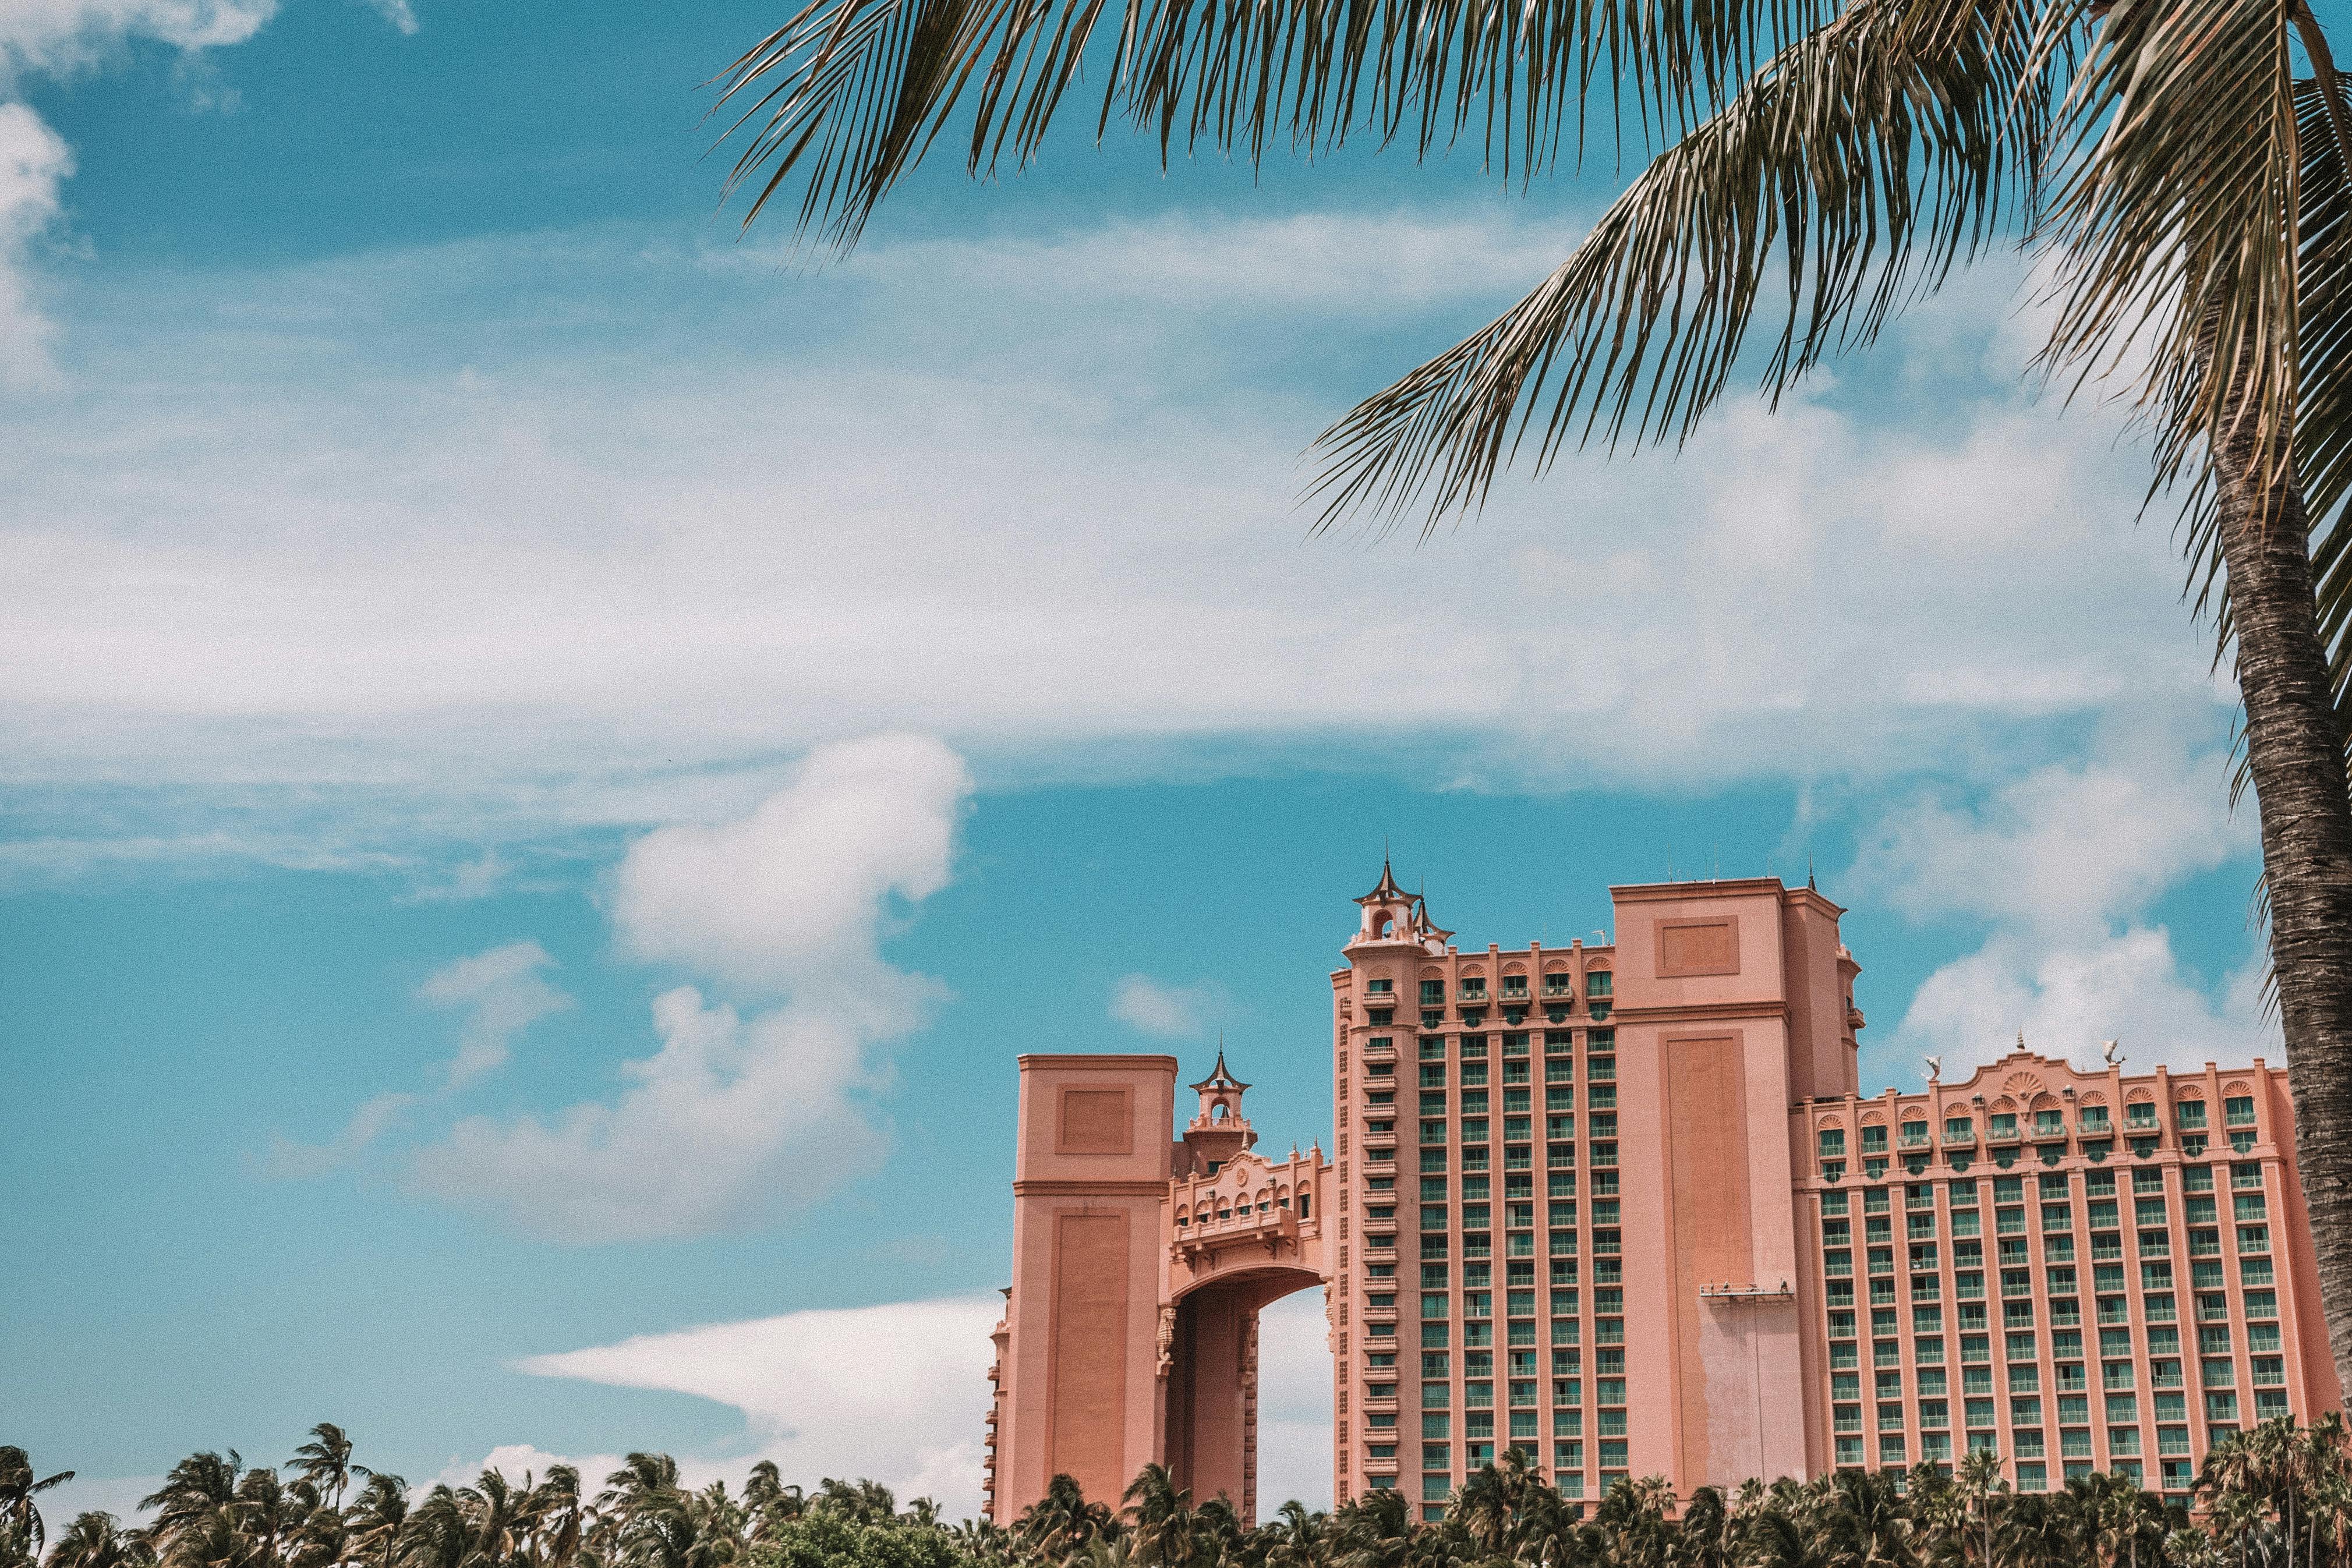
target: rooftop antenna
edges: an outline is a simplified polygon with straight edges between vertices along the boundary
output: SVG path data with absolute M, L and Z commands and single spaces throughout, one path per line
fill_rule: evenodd
M 1815 877 L 1813 857 L 1809 852 L 1808 858 L 1808 878 L 1807 886 L 1809 891 L 1817 891 Z

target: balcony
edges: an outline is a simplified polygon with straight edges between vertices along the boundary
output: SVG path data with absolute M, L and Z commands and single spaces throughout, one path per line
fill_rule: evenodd
M 1984 1141 L 1988 1146 L 2013 1146 L 2022 1143 L 2022 1134 L 2015 1124 L 2002 1125 L 1995 1124 L 1987 1127 Z
M 1965 1129 L 1948 1129 L 1942 1134 L 1942 1145 L 1947 1149 L 1965 1149 L 1976 1147 L 1977 1136 L 1972 1128 Z
M 1927 1129 L 1923 1126 L 1915 1131 L 1906 1126 L 1899 1137 L 1897 1146 L 1904 1150 L 1925 1150 L 1931 1147 L 1933 1140 Z
M 1214 1268 L 1218 1254 L 1244 1247 L 1264 1247 L 1270 1255 L 1278 1253 L 1286 1246 L 1295 1249 L 1299 1241 L 1300 1222 L 1295 1210 L 1286 1206 L 1261 1207 L 1240 1205 L 1215 1218 L 1196 1219 L 1178 1228 L 1170 1247 L 1171 1255 L 1194 1269 Z

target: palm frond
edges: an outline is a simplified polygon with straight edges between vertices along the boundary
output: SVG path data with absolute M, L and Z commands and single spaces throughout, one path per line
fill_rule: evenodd
M 1358 509 L 1390 521 L 1425 506 L 1430 522 L 1477 503 L 1531 429 L 1538 429 L 1538 471 L 1569 442 L 1684 438 L 1728 383 L 1777 269 L 1785 313 L 1762 380 L 1776 396 L 1827 354 L 1870 341 L 1894 310 L 1998 238 L 2012 204 L 2031 212 L 2042 136 L 2042 95 L 2026 89 L 2033 62 L 2032 21 L 2017 0 L 1852 0 L 1835 18 L 1776 55 L 1720 110 L 1652 162 L 1543 286 L 1488 327 L 1357 407 L 1319 440 L 1329 459 L 1318 484 L 1325 526 Z
M 2347 507 L 2352 497 L 2352 158 L 2343 142 L 2344 126 L 2352 120 L 2352 96 L 2332 74 L 2329 80 L 2304 80 L 2295 87 L 2303 161 L 2298 182 L 2300 214 L 2298 275 L 2301 295 L 2298 394 L 2294 455 L 2311 525 L 2321 632 L 2328 653 L 2338 717 L 2352 746 L 2352 510 Z M 2339 113 L 2330 116 L 2324 93 L 2335 92 Z
M 849 246 L 883 197 L 921 160 L 970 99 L 966 169 L 976 175 L 1033 158 L 1092 49 L 1107 68 L 1096 133 L 1120 116 L 1157 133 L 1162 156 L 1204 144 L 1255 161 L 1282 140 L 1312 152 L 1364 134 L 1427 152 L 1475 137 L 1505 171 L 1530 176 L 1570 146 L 1581 152 L 1586 99 L 1596 89 L 1613 121 L 1622 89 L 1643 127 L 1667 136 L 1707 113 L 1782 40 L 1817 26 L 1832 0 L 1129 0 L 1114 14 L 1104 0 L 809 0 L 798 13 L 736 60 L 719 80 L 729 135 L 750 129 L 728 187 L 756 189 L 743 218 L 747 226 L 788 183 L 801 183 L 796 227 Z M 1108 19 L 1117 36 L 1097 45 Z
M 2191 491 L 2183 541 L 2208 603 L 2221 570 L 2210 505 L 2202 499 L 2205 462 L 2221 441 L 2243 438 L 2284 476 L 2297 413 L 2299 119 L 2290 53 L 2290 7 L 2274 0 L 2115 0 L 2057 117 L 2055 154 L 2064 169 L 2041 242 L 2057 262 L 2056 316 L 2042 363 L 2074 387 L 2119 376 L 2133 383 L 2156 440 L 2157 489 L 2185 480 Z M 2044 16 L 2044 40 L 2070 37 L 2088 24 L 2100 0 L 2063 0 Z

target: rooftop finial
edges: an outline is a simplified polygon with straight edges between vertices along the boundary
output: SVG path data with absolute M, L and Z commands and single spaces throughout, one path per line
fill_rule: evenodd
M 1208 1092 L 1223 1090 L 1243 1091 L 1251 1086 L 1232 1073 L 1226 1064 L 1222 1028 L 1219 1033 L 1219 1049 L 1214 1067 L 1207 1079 L 1192 1086 L 1196 1091 Z
M 1808 859 L 1808 876 L 1807 886 L 1809 891 L 1817 891 L 1813 858 L 1809 852 Z
M 1392 901 L 1402 901 L 1405 896 L 1393 876 L 1392 864 L 1384 848 L 1382 869 L 1379 883 L 1372 892 L 1355 901 L 1360 905 Z

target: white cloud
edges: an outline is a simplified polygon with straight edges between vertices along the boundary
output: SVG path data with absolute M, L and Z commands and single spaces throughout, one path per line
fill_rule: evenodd
M 212 831 L 257 854 L 394 852 L 462 834 L 465 853 L 543 833 L 738 813 L 772 787 L 777 756 L 891 727 L 940 734 L 1001 782 L 1260 764 L 1312 746 L 1437 779 L 1710 789 L 1741 779 L 1877 778 L 1980 761 L 2000 727 L 2146 700 L 2221 710 L 2163 531 L 2132 528 L 2141 463 L 2105 423 L 2018 410 L 2012 390 L 1954 371 L 1921 394 L 1929 423 L 1825 384 L 1773 414 L 1735 401 L 1677 457 L 1571 461 L 1540 486 L 1505 483 L 1483 520 L 1423 548 L 1301 538 L 1297 452 L 1382 362 L 1453 331 L 1552 230 L 1439 213 L 1279 221 L 1200 219 L 964 248 L 946 273 L 885 245 L 852 268 L 813 277 L 704 267 L 695 253 L 614 235 L 485 241 L 237 277 L 173 279 L 177 298 L 238 302 L 190 326 L 130 308 L 112 338 L 87 327 L 89 388 L 0 447 L 0 482 L 25 503 L 0 547 L 0 667 L 7 668 L 14 864 L 87 865 L 89 837 L 137 836 L 160 856 Z M 1390 282 L 1295 267 L 1372 296 L 1351 315 L 1344 286 L 1232 315 L 1247 290 L 1201 277 L 1160 305 L 1123 297 L 1104 247 L 1191 276 L 1194 256 L 1441 254 L 1468 228 L 1486 235 L 1466 283 L 1431 265 Z M 745 352 L 734 359 L 665 334 L 722 317 Z M 1068 288 L 988 289 L 989 266 L 1043 268 Z M 324 797 L 336 815 L 297 840 L 284 822 Z M 838 344 L 806 340 L 813 319 L 853 324 Z M 118 785 L 102 817 L 81 795 L 99 779 Z M 2002 497 L 1990 522 L 1950 497 Z M 204 396 L 228 375 L 255 396 Z
M 875 1049 L 918 1025 L 937 985 L 885 963 L 878 947 L 896 900 L 916 901 L 944 886 L 970 779 L 959 758 L 933 739 L 899 734 L 842 743 L 812 753 L 776 794 L 737 822 L 658 830 L 633 844 L 616 875 L 613 918 L 625 948 L 738 983 L 782 1003 L 748 1016 L 681 985 L 653 1003 L 658 1051 L 624 1065 L 626 1085 L 614 1101 L 581 1101 L 545 1119 L 468 1117 L 415 1158 L 415 1182 L 431 1195 L 494 1211 L 539 1234 L 586 1241 L 688 1234 L 747 1224 L 820 1196 L 830 1182 L 870 1161 L 882 1142 L 861 1101 L 883 1081 Z
M 572 1455 L 547 1451 L 528 1443 L 500 1444 L 476 1459 L 453 1455 L 437 1473 L 420 1484 L 420 1490 L 440 1484 L 456 1488 L 473 1485 L 479 1476 L 493 1469 L 518 1485 L 527 1476 L 542 1479 L 554 1466 L 568 1465 L 579 1471 L 583 1490 L 593 1498 L 608 1476 L 624 1466 L 625 1456 L 611 1454 Z M 740 1493 L 742 1477 L 723 1467 L 707 1467 L 690 1458 L 680 1462 L 681 1479 L 698 1489 L 712 1479 L 726 1479 L 732 1492 Z M 740 1467 L 748 1472 L 749 1460 Z M 714 1473 L 701 1473 L 707 1468 Z
M 872 1479 L 892 1487 L 902 1501 L 930 1495 L 950 1517 L 969 1517 L 979 1511 L 992 1327 L 1001 1312 L 1002 1298 L 992 1294 L 819 1311 L 638 1336 L 612 1345 L 528 1358 L 516 1365 L 533 1375 L 696 1395 L 741 1410 L 752 1452 L 723 1462 L 681 1460 L 681 1469 L 693 1482 L 725 1477 L 735 1484 L 757 1458 L 774 1458 L 785 1479 L 813 1489 L 822 1478 Z M 554 1457 L 520 1448 L 498 1450 L 509 1472 Z
M 976 291 L 1019 290 L 1058 299 L 1169 312 L 1173 308 L 1271 314 L 1302 311 L 1355 316 L 1521 291 L 1548 273 L 1574 245 L 1582 228 L 1561 223 L 1497 223 L 1490 213 L 1437 214 L 1394 208 L 1385 212 L 1307 212 L 1244 220 L 1179 211 L 1139 220 L 1120 218 L 1039 236 L 943 237 L 907 240 L 858 252 L 845 264 L 851 276 L 887 285 L 929 288 L 944 277 Z M 706 266 L 772 267 L 784 252 L 748 246 L 709 256 Z
M 618 872 L 611 906 L 618 941 L 635 957 L 678 963 L 757 991 L 821 991 L 851 1002 L 903 988 L 905 978 L 884 969 L 875 946 L 892 897 L 919 901 L 947 883 L 954 831 L 972 782 L 961 759 L 934 737 L 900 733 L 829 746 L 810 756 L 792 782 L 739 821 L 662 828 L 632 844 Z
M 2025 936 L 2000 933 L 1978 952 L 1938 968 L 1916 991 L 1898 1028 L 1895 1048 L 1916 1062 L 1926 1055 L 1942 1056 L 1947 1082 L 1964 1076 L 1968 1066 L 1993 1060 L 2011 1050 L 2021 1030 L 2029 1049 L 2095 1070 L 2104 1040 L 2119 1040 L 2130 1071 L 2200 1068 L 2205 1062 L 2243 1063 L 2259 1055 L 2275 1063 L 2285 1061 L 2277 1025 L 2261 1005 L 2261 958 L 2252 955 L 2213 992 L 2181 968 L 2165 928 L 2133 925 L 2111 936 L 2096 936 L 2053 946 Z
M 547 982 L 541 973 L 555 962 L 536 941 L 513 942 L 449 964 L 428 977 L 418 989 L 418 998 L 436 1006 L 465 1010 L 458 1051 L 446 1067 L 446 1087 L 455 1090 L 507 1062 L 514 1039 L 537 1019 L 572 1006 L 572 998 Z
M 370 0 L 370 4 L 388 24 L 404 36 L 414 36 L 420 30 L 420 25 L 410 0 Z
M 572 998 L 545 981 L 541 972 L 555 962 L 537 942 L 514 942 L 448 964 L 426 978 L 416 991 L 419 999 L 435 1006 L 464 1011 L 457 1050 L 444 1068 L 437 1097 L 446 1097 L 507 1062 L 514 1039 L 539 1019 L 573 1006 Z M 324 1145 L 303 1144 L 273 1134 L 266 1167 L 271 1175 L 298 1179 L 321 1176 L 356 1159 L 410 1110 L 425 1103 L 424 1095 L 387 1091 L 362 1102 L 336 1137 Z
M 30 74 L 58 76 L 93 67 L 131 38 L 152 38 L 177 49 L 193 52 L 237 45 L 250 39 L 277 13 L 277 0 L 10 0 L 0 10 L 0 89 Z
M 356 1109 L 336 1137 L 325 1144 L 304 1144 L 273 1133 L 264 1167 L 269 1175 L 287 1179 L 314 1179 L 343 1166 L 359 1157 L 402 1116 L 422 1101 L 419 1095 L 404 1092 L 384 1092 L 370 1097 Z
M 420 902 L 467 902 L 487 897 L 505 890 L 518 869 L 514 862 L 493 847 L 449 867 L 444 875 L 417 888 L 411 896 Z
M 1283 1501 L 1294 1498 L 1317 1510 L 1332 1506 L 1331 1424 L 1333 1405 L 1333 1371 L 1323 1292 L 1311 1288 L 1273 1303 L 1260 1313 L 1258 1430 L 1260 1521 L 1273 1518 Z
M 1192 1038 L 1202 1034 L 1207 1019 L 1225 1007 L 1223 988 L 1209 982 L 1183 985 L 1170 984 L 1140 972 L 1122 976 L 1114 985 L 1109 1008 L 1111 1018 L 1142 1032 L 1171 1039 Z
M 63 141 L 26 105 L 0 101 L 0 391 L 45 382 L 50 376 L 49 346 L 55 329 L 35 304 L 27 262 L 30 246 L 57 219 L 61 182 L 72 172 L 72 156 Z
M 2137 913 L 2167 887 L 2254 849 L 2253 811 L 2232 815 L 2229 801 L 2230 760 L 2221 749 L 2200 750 L 2160 724 L 2114 727 L 2091 755 L 2046 765 L 2000 783 L 1987 794 L 1956 804 L 1947 794 L 1918 797 L 1886 814 L 1864 841 L 1855 873 L 1858 885 L 1917 919 L 1961 915 L 1994 918 L 2010 926 L 2042 933 L 2080 933 Z
M 950 1517 L 971 1517 L 979 1508 L 991 1330 L 1002 1310 L 1001 1297 L 992 1294 L 813 1312 L 634 1337 L 614 1345 L 528 1358 L 516 1364 L 521 1371 L 628 1387 L 688 1393 L 736 1407 L 745 1416 L 748 1453 L 731 1460 L 681 1458 L 681 1471 L 691 1485 L 726 1478 L 733 1486 L 757 1458 L 774 1458 L 786 1479 L 812 1487 L 824 1477 L 870 1478 L 890 1485 L 902 1501 L 930 1495 Z M 1318 1509 L 1330 1506 L 1331 1364 L 1321 1291 L 1309 1290 L 1273 1304 L 1262 1313 L 1259 1349 L 1260 1517 L 1266 1518 L 1293 1496 Z M 562 1459 L 526 1444 L 496 1448 L 480 1462 L 452 1463 L 441 1479 L 465 1479 L 491 1464 L 513 1477 Z M 593 1479 L 617 1460 L 604 1457 L 575 1462 Z
M 2147 918 L 2152 904 L 2184 880 L 2252 855 L 2256 847 L 2252 808 L 2231 813 L 2227 753 L 2194 744 L 2173 715 L 2143 708 L 2108 724 L 2080 756 L 2027 770 L 1967 800 L 1951 789 L 1895 804 L 1863 837 L 1853 882 L 1861 896 L 1883 899 L 1916 921 L 1985 921 L 1990 927 L 1979 949 L 1937 968 L 1914 994 L 1888 1047 L 1906 1071 L 1929 1054 L 1942 1057 L 1947 1082 L 2011 1050 L 2021 1029 L 2030 1049 L 2095 1065 L 2103 1040 L 2121 1039 L 2135 1068 L 2284 1057 L 2276 1030 L 2259 1006 L 2260 954 L 2252 951 L 2218 988 L 2205 986 L 2180 966 L 2168 930 Z
M 60 185 L 74 171 L 70 149 L 26 104 L 14 100 L 28 78 L 66 76 L 99 64 L 134 38 L 151 38 L 181 50 L 184 66 L 205 50 L 247 41 L 274 15 L 277 0 L 7 0 L 0 5 L 0 394 L 51 386 L 56 378 L 50 352 L 58 330 L 36 300 L 41 287 L 33 265 L 33 247 L 60 219 Z

